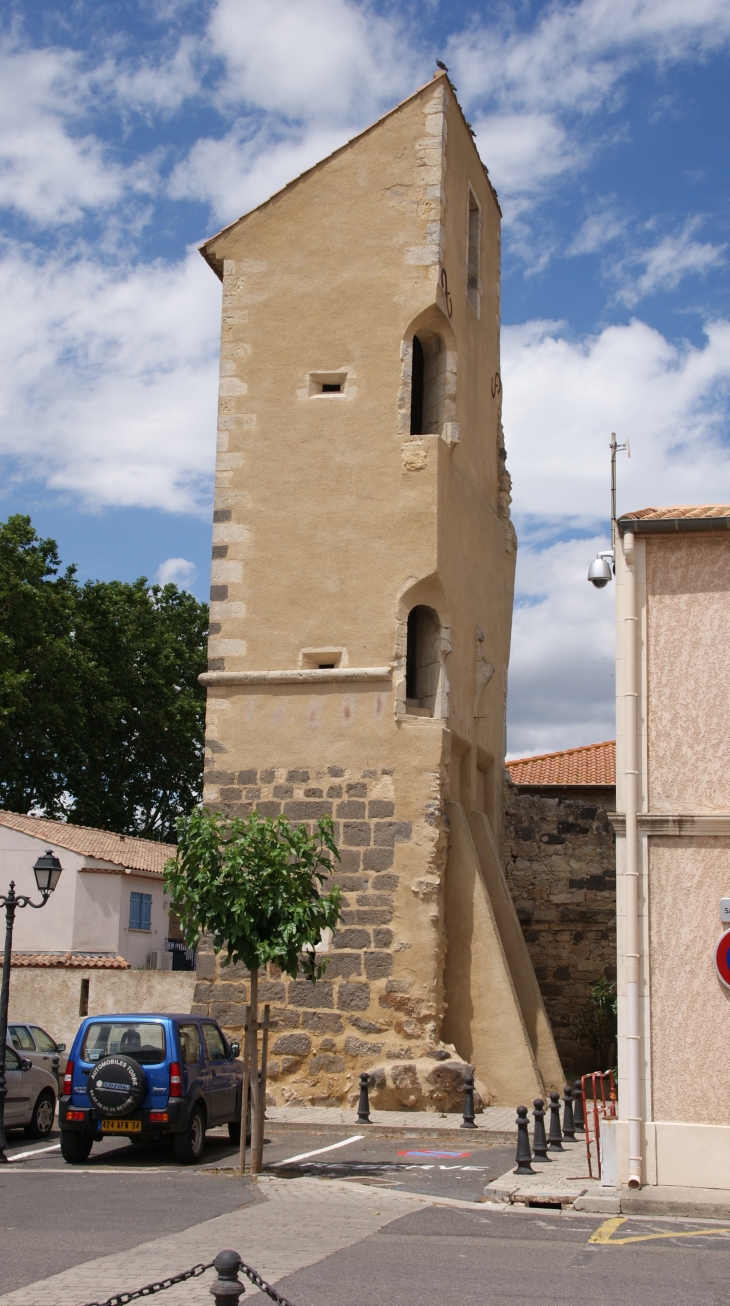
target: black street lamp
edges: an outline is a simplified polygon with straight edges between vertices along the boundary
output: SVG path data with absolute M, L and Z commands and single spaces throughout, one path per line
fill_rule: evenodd
M 0 905 L 5 905 L 6 917 L 6 927 L 2 981 L 0 992 L 0 1164 L 7 1163 L 8 1159 L 5 1155 L 7 1144 L 4 1126 L 4 1112 L 7 1093 L 6 1074 L 6 1053 L 12 938 L 16 909 L 28 906 L 37 909 L 43 908 L 56 887 L 62 871 L 61 862 L 49 849 L 45 854 L 38 858 L 33 868 L 37 885 L 42 897 L 41 903 L 33 903 L 28 896 L 15 894 L 15 882 L 11 881 L 7 895 L 0 895 Z

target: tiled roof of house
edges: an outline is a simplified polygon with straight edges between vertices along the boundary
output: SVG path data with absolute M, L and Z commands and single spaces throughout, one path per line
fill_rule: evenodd
M 131 964 L 119 955 L 108 953 L 97 953 L 93 954 L 68 952 L 63 953 L 43 952 L 13 952 L 11 958 L 11 967 L 75 968 L 88 969 L 129 969 Z
M 175 854 L 175 846 L 92 828 L 0 810 L 0 824 L 45 842 L 85 856 L 96 858 L 127 868 L 162 874 L 165 862 Z
M 520 786 L 559 786 L 606 787 L 615 785 L 615 740 L 527 758 L 516 759 L 505 763 L 513 783 Z
M 666 507 L 651 507 L 632 512 L 621 513 L 621 520 L 663 520 L 686 519 L 721 518 L 730 517 L 730 505 L 677 505 Z

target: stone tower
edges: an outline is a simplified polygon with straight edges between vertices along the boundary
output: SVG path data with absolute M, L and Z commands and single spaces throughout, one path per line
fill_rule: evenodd
M 263 987 L 276 1019 L 270 1087 L 276 1101 L 345 1102 L 363 1069 L 375 1070 L 383 1105 L 442 1105 L 456 1082 L 446 1061 L 471 1061 L 488 1101 L 511 1104 L 559 1084 L 560 1066 L 499 857 L 506 684 L 516 546 L 500 417 L 500 209 L 449 80 L 440 74 L 377 123 L 202 246 L 202 254 L 223 282 L 218 454 L 213 534 L 205 802 L 232 815 L 257 809 L 307 823 L 327 813 L 335 820 L 346 903 L 342 928 L 327 942 L 328 973 L 317 985 L 272 974 Z M 243 1020 L 247 978 L 202 952 L 196 1002 L 236 1032 Z

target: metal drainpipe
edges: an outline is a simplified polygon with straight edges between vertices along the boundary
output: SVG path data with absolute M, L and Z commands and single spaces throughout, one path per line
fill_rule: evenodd
M 636 672 L 637 648 L 637 621 L 634 534 L 628 531 L 622 538 L 623 553 L 626 564 L 625 587 L 625 840 L 628 1065 L 629 1170 L 628 1185 L 630 1189 L 640 1189 L 642 1164 L 641 1150 L 640 1043 L 639 1020 L 639 964 L 637 786 L 638 778 L 636 741 L 637 721 L 637 695 Z

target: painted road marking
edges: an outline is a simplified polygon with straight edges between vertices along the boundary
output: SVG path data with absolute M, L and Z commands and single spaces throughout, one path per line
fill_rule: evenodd
M 350 1144 L 355 1141 L 361 1140 L 364 1136 L 360 1135 L 356 1135 L 331 1145 L 302 1154 L 291 1157 L 272 1164 L 272 1166 L 279 1166 L 292 1163 L 341 1148 Z
M 423 1156 L 439 1158 L 465 1158 L 470 1157 L 473 1153 L 466 1151 L 461 1151 L 457 1152 L 449 1151 L 436 1151 L 414 1150 L 412 1151 L 398 1151 L 397 1156 Z
M 12 1162 L 38 1155 L 38 1154 L 53 1151 L 60 1150 L 60 1143 L 50 1146 L 36 1149 L 32 1151 L 23 1152 L 8 1156 L 8 1161 Z
M 643 1235 L 634 1235 L 621 1238 L 614 1238 L 610 1236 L 626 1221 L 627 1217 L 615 1217 L 605 1221 L 590 1237 L 588 1242 L 592 1244 L 610 1245 L 615 1246 L 638 1242 L 661 1239 L 692 1237 L 701 1237 L 719 1234 L 730 1234 L 730 1228 L 702 1228 L 691 1231 L 652 1233 Z

